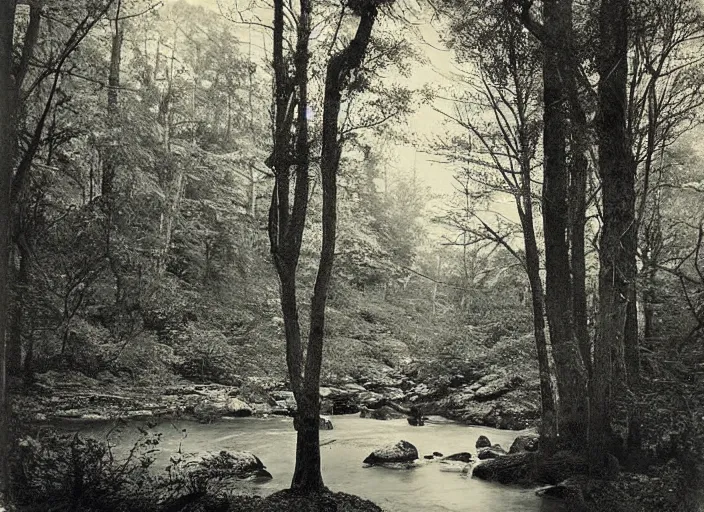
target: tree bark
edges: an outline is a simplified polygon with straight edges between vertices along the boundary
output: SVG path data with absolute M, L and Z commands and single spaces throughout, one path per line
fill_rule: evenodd
M 549 30 L 544 42 L 543 82 L 544 86 L 544 161 L 543 215 L 544 220 L 546 263 L 546 310 L 555 365 L 559 398 L 559 411 L 558 424 L 560 444 L 573 448 L 580 446 L 587 433 L 584 419 L 587 414 L 586 390 L 587 386 L 585 371 L 575 338 L 572 313 L 572 283 L 570 269 L 570 253 L 567 229 L 568 225 L 568 174 L 566 156 L 566 128 L 567 94 L 566 86 L 561 75 L 561 61 L 569 47 L 567 43 L 571 34 L 571 0 L 546 0 L 543 4 L 544 26 Z
M 602 180 L 603 222 L 600 245 L 599 298 L 598 330 L 595 341 L 593 370 L 590 385 L 589 443 L 591 472 L 599 474 L 605 465 L 611 431 L 611 399 L 615 390 L 625 390 L 624 338 L 630 290 L 635 285 L 631 258 L 636 252 L 631 246 L 635 240 L 635 190 L 634 175 L 626 129 L 628 25 L 628 0 L 602 0 L 599 16 L 600 46 L 598 59 L 599 83 L 598 131 L 599 165 Z
M 117 118 L 119 114 L 119 101 L 120 71 L 124 30 L 120 22 L 121 1 L 118 0 L 114 24 L 114 33 L 112 37 L 111 54 L 109 69 L 107 96 L 107 125 L 112 131 L 110 139 L 110 145 L 104 159 L 104 164 L 101 185 L 101 193 L 108 202 L 112 202 L 117 165 L 116 156 L 113 145 L 118 141 L 116 131 L 120 125 Z
M 11 413 L 8 393 L 7 370 L 7 347 L 6 338 L 8 322 L 10 291 L 9 281 L 11 232 L 11 187 L 16 154 L 15 115 L 15 86 L 12 74 L 14 24 L 16 5 L 14 1 L 0 2 L 0 493 L 7 495 L 10 488 L 9 457 L 10 451 L 10 419 Z

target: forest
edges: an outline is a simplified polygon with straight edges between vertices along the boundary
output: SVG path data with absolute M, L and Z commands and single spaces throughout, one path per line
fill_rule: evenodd
M 631 512 L 704 511 L 704 1 L 695 0 L 2 0 L 0 9 L 0 512 L 399 511 Z

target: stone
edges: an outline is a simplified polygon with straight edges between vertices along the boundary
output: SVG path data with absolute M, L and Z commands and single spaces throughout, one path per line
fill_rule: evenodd
M 208 474 L 213 476 L 221 474 L 225 477 L 233 477 L 239 479 L 271 479 L 272 475 L 266 469 L 260 459 L 253 454 L 248 452 L 228 452 L 223 450 L 217 455 L 211 455 L 203 458 L 194 468 L 207 470 Z
M 539 436 L 535 435 L 522 435 L 516 437 L 509 450 L 510 454 L 518 453 L 527 451 L 528 452 L 537 452 L 539 445 Z
M 383 406 L 376 409 L 360 408 L 360 418 L 369 418 L 379 420 L 384 420 L 399 419 L 405 416 L 401 413 L 388 406 Z
M 357 399 L 360 405 L 362 405 L 368 408 L 376 408 L 380 406 L 386 398 L 382 394 L 370 391 L 366 391 L 359 393 Z
M 508 454 L 500 445 L 496 444 L 489 447 L 481 448 L 478 452 L 477 456 L 479 460 L 494 459 Z
M 433 452 L 433 456 L 438 457 L 443 457 L 443 454 L 439 452 L 435 451 Z
M 320 430 L 333 430 L 333 426 L 332 421 L 328 418 L 324 416 L 320 416 L 320 420 L 319 427 Z
M 484 401 L 494 399 L 499 397 L 509 392 L 514 389 L 524 381 L 520 376 L 504 376 L 492 381 L 491 381 L 474 391 L 474 396 L 477 401 Z
M 430 454 L 432 455 L 424 455 L 424 459 L 429 460 L 430 460 L 434 459 L 434 455 Z
M 473 461 L 473 457 L 471 453 L 467 452 L 460 452 L 448 456 L 443 458 L 443 461 L 457 461 L 461 462 L 468 463 Z M 442 454 L 439 455 L 442 456 Z
M 252 406 L 242 400 L 238 398 L 228 398 L 225 408 L 226 412 L 226 415 L 230 416 L 239 417 L 247 417 L 253 415 L 253 410 Z
M 415 446 L 404 440 L 384 446 L 373 451 L 368 457 L 364 459 L 363 463 L 373 465 L 396 463 L 409 463 L 418 459 L 418 452 Z
M 485 448 L 491 447 L 491 443 L 487 436 L 483 436 L 485 435 L 480 435 L 477 440 L 475 446 L 476 449 Z

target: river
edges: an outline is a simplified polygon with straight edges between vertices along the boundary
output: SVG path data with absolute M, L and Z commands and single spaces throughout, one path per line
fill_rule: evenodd
M 507 449 L 519 433 L 488 428 L 467 426 L 435 418 L 422 427 L 411 427 L 405 419 L 384 421 L 360 418 L 356 415 L 332 416 L 334 430 L 321 432 L 322 458 L 324 482 L 332 490 L 355 494 L 373 501 L 389 512 L 427 511 L 426 512 L 555 512 L 562 510 L 558 503 L 537 497 L 533 489 L 519 488 L 484 482 L 455 472 L 442 472 L 440 463 L 422 460 L 423 455 L 437 451 L 446 455 L 463 451 L 475 452 L 475 442 L 479 435 L 487 435 L 492 443 L 499 443 Z M 290 417 L 242 418 L 208 424 L 201 424 L 188 421 L 162 422 L 151 430 L 163 433 L 157 465 L 166 465 L 170 457 L 180 449 L 185 453 L 203 454 L 223 450 L 252 452 L 260 458 L 274 478 L 264 483 L 243 482 L 244 492 L 265 495 L 289 486 L 294 467 L 295 434 Z M 379 467 L 364 467 L 362 460 L 377 447 L 403 439 L 417 446 L 421 460 L 416 468 L 408 470 L 391 469 Z M 118 440 L 112 433 L 111 438 L 123 447 L 130 446 L 138 436 L 135 424 L 120 433 Z M 105 436 L 108 425 L 85 424 L 78 428 L 97 437 Z

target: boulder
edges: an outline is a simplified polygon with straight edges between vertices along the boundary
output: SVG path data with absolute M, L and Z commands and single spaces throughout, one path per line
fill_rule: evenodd
M 418 459 L 418 452 L 415 446 L 404 440 L 384 446 L 373 451 L 368 457 L 364 459 L 363 463 L 371 465 L 401 463 L 410 463 Z
M 403 400 L 405 396 L 405 392 L 396 387 L 384 387 L 379 390 L 379 393 L 385 398 L 389 400 L 398 401 Z
M 431 454 L 432 455 L 424 455 L 424 459 L 429 460 L 435 459 L 433 458 L 435 457 Z
M 248 404 L 242 400 L 238 398 L 228 398 L 225 405 L 225 412 L 227 416 L 242 417 L 247 417 L 253 415 L 253 408 Z
M 492 459 L 507 455 L 507 453 L 498 443 L 489 447 L 479 449 L 477 457 L 480 460 Z
M 583 458 L 571 452 L 561 451 L 546 459 L 541 459 L 537 452 L 525 452 L 507 455 L 493 459 L 485 460 L 474 469 L 473 476 L 484 480 L 493 481 L 504 484 L 547 484 L 554 485 L 573 476 L 587 474 L 588 466 Z
M 436 457 L 443 457 L 443 454 L 439 452 L 435 451 L 434 450 L 433 455 Z
M 514 389 L 524 381 L 520 376 L 505 376 L 491 381 L 474 391 L 474 396 L 477 401 L 484 401 L 494 399 L 503 395 Z
M 385 399 L 385 398 L 382 394 L 370 391 L 365 391 L 360 393 L 357 398 L 359 404 L 365 407 L 370 408 L 376 408 L 382 405 Z
M 408 424 L 412 426 L 424 426 L 424 418 L 421 417 L 421 418 L 413 416 L 407 418 Z
M 248 452 L 232 452 L 222 451 L 217 455 L 211 455 L 204 457 L 194 468 L 194 472 L 202 472 L 209 477 L 216 477 L 222 475 L 221 477 L 241 479 L 271 479 L 272 475 L 266 469 L 260 459 L 253 454 Z
M 536 491 L 536 495 L 545 498 L 556 499 L 573 503 L 582 503 L 584 500 L 583 489 L 586 483 L 584 478 L 580 476 L 574 476 L 576 477 L 571 477 L 557 484 L 539 489 Z
M 401 413 L 388 406 L 383 406 L 376 409 L 360 408 L 360 418 L 369 418 L 373 419 L 382 420 L 399 419 L 405 416 Z
M 537 452 L 539 445 L 539 436 L 535 435 L 522 435 L 517 437 L 516 437 L 509 450 L 510 454 L 518 453 L 527 451 L 530 452 Z
M 443 461 L 457 461 L 461 462 L 468 463 L 472 462 L 473 460 L 472 454 L 468 452 L 460 452 L 448 456 L 443 458 Z M 442 456 L 442 454 L 439 455 Z
M 475 446 L 476 449 L 486 448 L 491 447 L 491 443 L 488 437 L 484 436 L 485 435 L 480 435 L 477 440 Z

